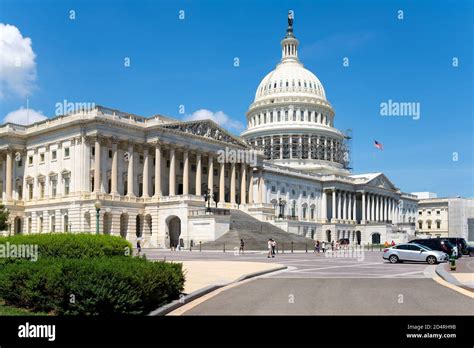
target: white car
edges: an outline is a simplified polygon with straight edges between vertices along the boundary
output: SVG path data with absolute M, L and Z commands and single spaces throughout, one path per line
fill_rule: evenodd
M 422 262 L 426 262 L 429 264 L 436 264 L 440 262 L 448 261 L 448 256 L 445 252 L 433 250 L 423 245 L 412 243 L 408 244 L 401 244 L 388 248 L 384 249 L 383 254 L 383 258 L 387 260 L 391 263 L 396 263 L 404 261 Z

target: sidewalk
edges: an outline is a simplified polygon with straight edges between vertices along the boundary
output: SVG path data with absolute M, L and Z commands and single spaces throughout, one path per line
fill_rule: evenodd
M 474 291 L 474 257 L 464 256 L 456 260 L 456 271 L 451 271 L 449 262 L 441 264 L 436 267 L 436 273 L 442 278 L 452 284 L 463 288 L 470 291 Z
M 188 294 L 213 285 L 224 285 L 238 280 L 244 277 L 258 273 L 266 273 L 282 269 L 284 266 L 280 264 L 271 263 L 228 261 L 219 261 L 212 260 L 208 261 L 175 261 L 183 264 L 183 269 L 185 273 L 185 286 L 184 293 Z

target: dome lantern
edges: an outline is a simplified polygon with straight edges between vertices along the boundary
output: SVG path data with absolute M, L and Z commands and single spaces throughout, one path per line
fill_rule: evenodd
M 293 11 L 288 11 L 288 24 L 287 31 L 285 37 L 281 42 L 282 50 L 282 57 L 281 61 L 282 63 L 290 61 L 298 61 L 298 54 L 297 50 L 299 42 L 295 37 L 293 31 Z

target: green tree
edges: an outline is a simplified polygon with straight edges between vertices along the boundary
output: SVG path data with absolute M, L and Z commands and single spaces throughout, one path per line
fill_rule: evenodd
M 9 216 L 9 212 L 3 204 L 0 204 L 0 231 L 4 231 L 7 230 L 8 226 L 7 224 Z

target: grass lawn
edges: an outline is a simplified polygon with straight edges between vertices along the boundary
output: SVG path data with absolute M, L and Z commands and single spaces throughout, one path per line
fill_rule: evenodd
M 46 313 L 40 313 L 42 312 L 34 313 L 27 310 L 9 306 L 5 305 L 3 301 L 0 300 L 0 316 L 42 316 L 49 315 Z

